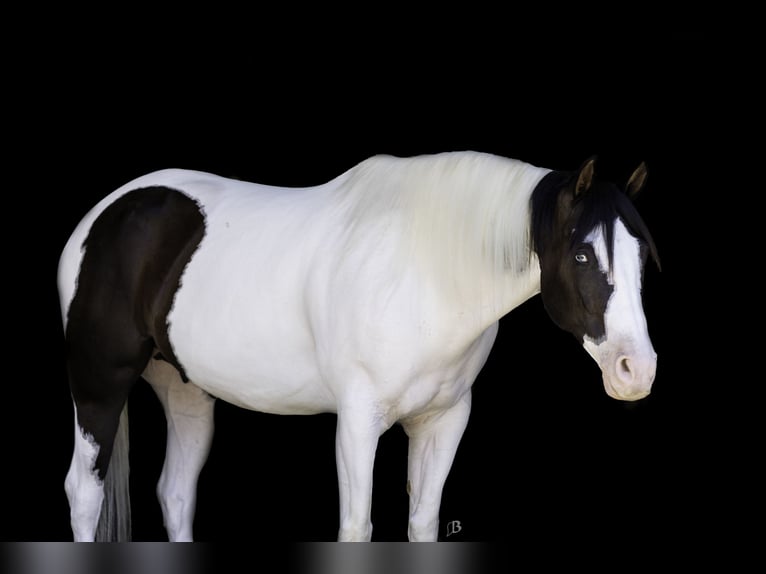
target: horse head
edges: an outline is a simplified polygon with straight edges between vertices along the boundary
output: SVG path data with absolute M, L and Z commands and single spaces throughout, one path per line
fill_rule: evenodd
M 573 334 L 602 370 L 605 390 L 613 398 L 629 401 L 641 399 L 649 394 L 655 377 L 657 357 L 651 342 L 643 309 L 641 292 L 645 262 L 650 254 L 659 267 L 659 260 L 654 242 L 631 201 L 646 183 L 647 171 L 644 162 L 633 172 L 623 190 L 613 183 L 596 179 L 594 171 L 595 158 L 589 158 L 575 173 L 552 172 L 541 181 L 533 195 L 533 243 L 540 262 L 541 274 L 541 297 L 551 319 L 561 328 Z

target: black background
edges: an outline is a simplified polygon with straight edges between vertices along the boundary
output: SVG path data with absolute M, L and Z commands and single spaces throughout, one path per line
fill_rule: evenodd
M 236 48 L 241 60 L 211 54 L 197 35 L 195 44 L 169 42 L 138 61 L 129 53 L 99 60 L 97 42 L 46 51 L 44 61 L 27 70 L 35 85 L 13 121 L 24 126 L 14 144 L 12 208 L 5 219 L 14 225 L 7 283 L 13 344 L 8 360 L 19 367 L 7 381 L 4 418 L 6 459 L 3 475 L 7 500 L 0 531 L 3 540 L 72 540 L 63 485 L 73 445 L 72 407 L 67 388 L 55 276 L 59 253 L 77 222 L 99 198 L 138 175 L 168 166 L 197 169 L 264 183 L 289 186 L 321 184 L 374 153 L 405 155 L 469 149 L 509 156 L 548 168 L 574 170 L 590 155 L 598 154 L 597 173 L 623 184 L 641 160 L 649 165 L 649 184 L 636 202 L 657 242 L 663 270 L 647 265 L 643 302 L 659 364 L 653 395 L 637 404 L 623 404 L 605 396 L 598 368 L 571 336 L 552 325 L 537 296 L 504 318 L 490 359 L 474 386 L 473 412 L 443 494 L 441 540 L 555 540 L 573 537 L 619 545 L 727 528 L 727 503 L 737 486 L 720 471 L 734 464 L 724 439 L 736 414 L 725 393 L 713 398 L 713 370 L 700 364 L 708 352 L 694 294 L 705 287 L 696 258 L 698 220 L 692 193 L 703 193 L 707 184 L 698 167 L 717 151 L 708 136 L 712 119 L 701 122 L 693 103 L 706 83 L 685 49 L 658 57 L 641 48 L 607 61 L 594 50 L 587 58 L 560 51 L 551 59 L 526 63 L 523 49 L 493 46 L 489 63 L 482 45 L 425 46 L 405 54 L 341 45 L 327 53 L 308 46 L 290 53 L 289 41 Z M 213 449 L 200 479 L 195 535 L 201 541 L 334 540 L 338 527 L 333 415 L 282 417 L 241 410 L 218 401 Z M 131 397 L 131 469 L 134 540 L 164 540 L 165 535 L 154 490 L 163 461 L 164 417 L 149 385 L 140 383 Z M 406 439 L 396 426 L 381 438 L 376 459 L 373 505 L 373 540 L 406 540 Z M 446 524 L 458 520 L 462 531 L 447 538 Z M 160 34 L 140 37 L 144 48 Z

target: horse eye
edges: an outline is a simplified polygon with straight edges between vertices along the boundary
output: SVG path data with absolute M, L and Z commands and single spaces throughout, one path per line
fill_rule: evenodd
M 588 257 L 585 253 L 581 252 L 577 252 L 579 253 L 576 253 L 575 258 L 576 262 L 583 264 L 583 263 L 587 263 L 588 259 Z

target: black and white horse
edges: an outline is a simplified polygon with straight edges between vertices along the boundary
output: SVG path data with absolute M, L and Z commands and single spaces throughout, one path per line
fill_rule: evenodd
M 404 158 L 377 156 L 362 162 L 326 184 L 305 188 L 278 188 L 193 171 L 167 169 L 137 178 L 105 197 L 80 221 L 61 254 L 58 283 L 75 420 L 74 454 L 65 483 L 75 541 L 106 537 L 128 538 L 126 401 L 133 385 L 142 377 L 155 389 L 168 420 L 166 457 L 157 491 L 170 541 L 192 540 L 197 480 L 211 446 L 215 398 L 249 409 L 276 414 L 337 413 L 336 456 L 340 498 L 339 540 L 370 540 L 373 465 L 379 436 L 397 422 L 408 434 L 409 540 L 436 540 L 442 490 L 471 410 L 471 388 L 495 341 L 500 318 L 539 292 L 552 321 L 575 336 L 602 369 L 605 391 L 614 398 L 631 401 L 649 394 L 657 365 L 642 306 L 642 272 L 648 255 L 657 260 L 655 245 L 630 199 L 646 182 L 645 165 L 638 166 L 623 189 L 595 177 L 593 158 L 574 172 L 551 171 L 516 160 L 471 151 Z

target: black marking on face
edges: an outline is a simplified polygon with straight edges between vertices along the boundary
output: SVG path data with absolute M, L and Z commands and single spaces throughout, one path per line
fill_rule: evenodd
M 121 410 L 132 386 L 139 377 L 156 347 L 165 360 L 174 365 L 186 380 L 183 368 L 175 356 L 168 337 L 167 317 L 180 284 L 182 273 L 203 237 L 205 229 L 204 216 L 196 202 L 178 191 L 165 187 L 156 186 L 133 190 L 120 197 L 100 214 L 94 222 L 83 245 L 84 253 L 78 277 L 76 291 L 68 311 L 66 334 L 67 357 L 71 391 L 77 407 L 79 424 L 100 446 L 96 467 L 102 479 L 106 471 Z
M 560 265 L 560 275 L 566 285 L 572 286 L 576 291 L 573 296 L 581 305 L 574 305 L 575 314 L 571 320 L 572 325 L 567 329 L 571 332 L 581 341 L 585 335 L 594 340 L 601 340 L 606 334 L 604 319 L 607 306 L 614 290 L 614 286 L 609 283 L 607 273 L 603 271 L 591 243 L 583 243 L 572 250 Z M 557 297 L 558 293 L 554 289 L 552 297 Z M 565 297 L 563 303 L 570 299 Z
M 532 195 L 532 216 L 531 231 L 533 248 L 539 259 L 541 270 L 541 295 L 545 307 L 551 318 L 559 327 L 570 332 L 581 342 L 585 336 L 597 341 L 605 336 L 604 315 L 614 288 L 608 281 L 608 273 L 601 269 L 594 250 L 588 239 L 592 231 L 599 229 L 603 232 L 609 261 L 602 262 L 606 270 L 612 270 L 614 226 L 618 218 L 624 223 L 629 232 L 640 240 L 644 260 L 650 253 L 659 266 L 659 261 L 653 241 L 646 227 L 627 195 L 612 183 L 589 179 L 587 189 L 575 190 L 579 173 L 552 171 L 542 178 Z

